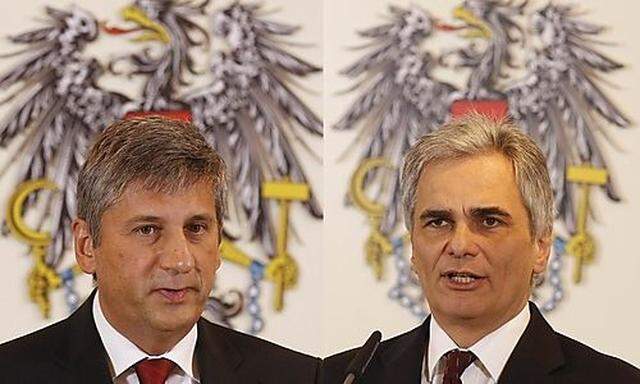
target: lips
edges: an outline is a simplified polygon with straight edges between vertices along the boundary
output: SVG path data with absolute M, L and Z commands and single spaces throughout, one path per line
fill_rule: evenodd
M 171 289 L 173 288 L 161 288 L 156 290 L 158 293 L 171 303 L 180 303 L 184 301 L 187 294 L 190 288 Z
M 453 270 L 449 270 L 441 275 L 445 280 L 446 283 L 450 288 L 462 290 L 468 290 L 477 288 L 480 284 L 486 277 L 475 273 L 470 271 Z

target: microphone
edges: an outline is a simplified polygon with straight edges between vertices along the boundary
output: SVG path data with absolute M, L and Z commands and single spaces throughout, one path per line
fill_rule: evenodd
M 382 335 L 380 331 L 376 330 L 370 336 L 365 343 L 359 350 L 354 358 L 352 359 L 345 372 L 346 376 L 342 384 L 352 384 L 363 375 L 366 369 L 373 357 L 380 343 Z

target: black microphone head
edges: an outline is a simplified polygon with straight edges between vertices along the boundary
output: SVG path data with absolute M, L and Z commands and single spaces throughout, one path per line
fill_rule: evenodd
M 381 331 L 375 330 L 370 336 L 362 347 L 358 351 L 355 357 L 352 359 L 345 372 L 346 375 L 353 374 L 356 379 L 362 376 L 374 355 L 380 343 L 382 336 Z

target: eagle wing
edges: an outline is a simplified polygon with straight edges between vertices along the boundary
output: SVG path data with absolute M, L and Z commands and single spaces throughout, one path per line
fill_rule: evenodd
M 275 255 L 275 217 L 270 205 L 261 195 L 261 186 L 265 181 L 286 180 L 308 184 L 308 179 L 294 147 L 293 141 L 308 149 L 300 128 L 312 135 L 322 136 L 322 121 L 292 90 L 294 77 L 304 77 L 322 70 L 288 52 L 280 39 L 297 32 L 295 27 L 258 18 L 259 7 L 237 3 L 216 13 L 213 18 L 214 33 L 225 38 L 230 48 L 229 53 L 215 53 L 211 66 L 213 81 L 205 87 L 188 93 L 182 100 L 190 106 L 194 121 L 228 162 L 232 172 L 233 205 L 242 211 L 242 215 L 246 220 L 251 238 L 259 240 L 268 255 Z M 312 192 L 310 200 L 304 203 L 311 214 L 316 217 L 322 217 L 320 205 Z
M 60 191 L 54 194 L 41 192 L 32 194 L 27 201 L 27 209 L 32 209 L 39 198 L 45 199 L 45 209 L 38 226 L 43 226 L 45 221 L 51 222 L 52 241 L 46 257 L 47 264 L 52 267 L 57 266 L 69 245 L 71 220 L 75 217 L 75 187 L 87 142 L 98 132 L 121 115 L 123 107 L 127 100 L 125 96 L 101 89 L 96 82 L 103 69 L 97 61 L 82 57 L 81 52 L 85 45 L 96 39 L 98 27 L 95 18 L 85 11 L 75 7 L 68 11 L 47 7 L 47 26 L 10 37 L 12 42 L 27 46 L 16 55 L 25 57 L 0 76 L 0 88 L 9 94 L 2 102 L 13 102 L 13 106 L 0 122 L 0 145 L 7 146 L 20 137 L 24 137 L 7 166 L 17 160 L 18 171 L 15 186 L 27 180 L 46 178 L 54 181 Z
M 507 89 L 511 113 L 527 133 L 531 134 L 538 141 L 546 155 L 555 198 L 555 205 L 557 216 L 572 234 L 576 229 L 576 216 L 575 191 L 566 178 L 568 167 L 585 163 L 606 170 L 608 166 L 602 153 L 602 141 L 608 139 L 608 131 L 604 128 L 603 121 L 622 128 L 630 126 L 630 122 L 605 94 L 598 84 L 598 75 L 622 68 L 621 64 L 598 52 L 591 36 L 602 32 L 601 28 L 579 19 L 570 7 L 550 5 L 534 13 L 532 29 L 540 40 L 542 48 L 533 52 L 527 66 L 527 75 Z M 619 197 L 609 173 L 608 181 L 603 187 L 611 200 L 618 201 Z
M 359 91 L 359 95 L 333 128 L 340 130 L 360 129 L 356 142 L 366 141 L 359 161 L 380 157 L 386 158 L 394 167 L 399 168 L 406 150 L 421 136 L 436 129 L 447 119 L 450 106 L 455 97 L 456 88 L 452 85 L 434 78 L 431 73 L 438 61 L 430 54 L 419 49 L 420 44 L 432 35 L 435 20 L 424 10 L 415 6 L 410 8 L 390 7 L 389 23 L 363 30 L 359 35 L 369 41 L 363 48 L 368 50 L 357 60 L 342 72 L 345 76 L 361 80 L 351 89 Z M 387 207 L 381 226 L 383 233 L 390 234 L 401 220 L 399 172 L 395 171 L 391 174 L 374 169 L 365 176 L 363 188 L 374 191 L 378 201 Z

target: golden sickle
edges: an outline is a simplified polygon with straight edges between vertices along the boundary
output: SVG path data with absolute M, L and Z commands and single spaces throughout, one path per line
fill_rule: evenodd
M 16 191 L 11 197 L 8 205 L 7 216 L 7 225 L 13 234 L 22 241 L 32 246 L 38 246 L 45 247 L 51 242 L 51 235 L 47 232 L 40 232 L 32 229 L 27 226 L 23 219 L 23 212 L 24 202 L 31 193 L 41 189 L 56 190 L 57 188 L 56 184 L 46 179 L 38 179 L 36 180 L 29 180 L 19 185 Z
M 368 215 L 371 227 L 371 232 L 365 244 L 365 253 L 367 262 L 372 268 L 377 279 L 382 279 L 384 268 L 383 261 L 383 257 L 390 254 L 393 250 L 393 246 L 389 240 L 380 230 L 380 222 L 386 209 L 384 205 L 370 200 L 366 195 L 364 191 L 364 180 L 368 172 L 375 168 L 384 167 L 390 169 L 394 168 L 390 162 L 384 158 L 371 158 L 362 162 L 352 176 L 350 188 L 350 194 L 355 204 L 364 211 Z
M 28 279 L 29 291 L 30 297 L 39 307 L 44 316 L 48 319 L 50 312 L 50 303 L 48 295 L 51 290 L 60 286 L 61 280 L 55 271 L 45 263 L 46 248 L 51 241 L 51 237 L 50 233 L 37 231 L 32 229 L 27 226 L 23 219 L 24 203 L 28 196 L 35 191 L 43 189 L 56 190 L 57 188 L 56 184 L 46 179 L 28 180 L 19 185 L 15 193 L 11 197 L 7 209 L 7 224 L 11 232 L 20 240 L 31 246 L 31 251 L 35 260 L 35 264 L 30 273 Z
M 385 158 L 378 157 L 365 160 L 361 163 L 352 176 L 350 188 L 350 194 L 355 204 L 367 213 L 367 214 L 381 217 L 384 214 L 385 206 L 369 199 L 364 192 L 364 179 L 368 172 L 376 168 L 384 167 L 390 169 L 394 168 L 392 164 Z

